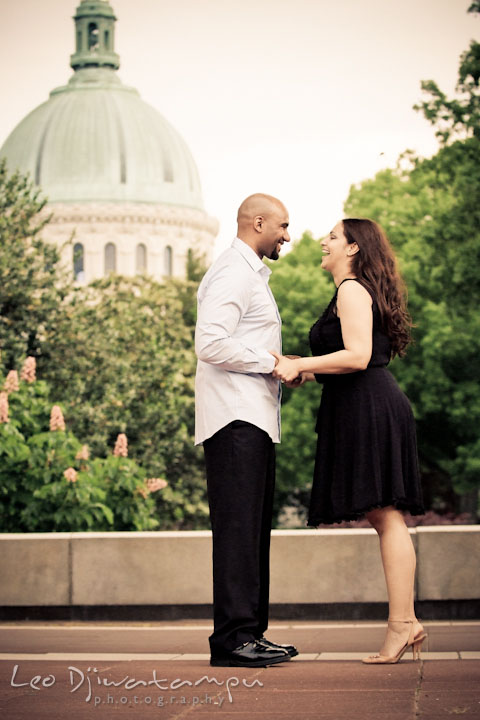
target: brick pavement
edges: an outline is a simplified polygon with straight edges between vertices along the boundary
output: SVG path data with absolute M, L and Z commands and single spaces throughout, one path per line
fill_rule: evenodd
M 296 642 L 301 652 L 300 656 L 287 663 L 261 669 L 209 668 L 206 640 L 211 624 L 207 623 L 132 623 L 127 625 L 91 623 L 4 623 L 0 625 L 0 717 L 4 720 L 142 720 L 150 718 L 186 719 L 194 717 L 225 720 L 342 720 L 349 717 L 359 720 L 436 720 L 455 717 L 480 719 L 480 623 L 425 623 L 430 636 L 430 647 L 421 662 L 413 663 L 409 653 L 397 666 L 364 666 L 354 658 L 377 649 L 385 627 L 378 623 L 272 623 L 268 636 L 282 642 Z

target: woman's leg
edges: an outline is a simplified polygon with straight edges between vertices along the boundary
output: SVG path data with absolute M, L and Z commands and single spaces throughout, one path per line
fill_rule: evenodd
M 416 560 L 413 544 L 403 517 L 402 513 L 391 506 L 373 510 L 365 515 L 379 535 L 381 554 L 386 582 L 389 604 L 389 621 L 413 620 L 414 625 L 414 632 L 415 636 L 423 628 L 415 617 L 414 604 L 414 584 Z M 407 641 L 411 627 L 408 623 L 393 622 L 389 625 L 384 643 L 380 651 L 380 655 L 394 656 Z

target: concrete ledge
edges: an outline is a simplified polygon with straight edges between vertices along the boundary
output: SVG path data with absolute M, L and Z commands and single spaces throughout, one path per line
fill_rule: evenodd
M 418 597 L 431 600 L 448 600 L 458 598 L 460 590 L 464 599 L 480 599 L 480 525 L 466 525 L 464 526 L 443 526 L 440 531 L 437 527 L 420 527 L 416 529 L 418 553 L 417 569 Z
M 43 533 L 41 534 L 0 534 L 0 576 L 2 580 L 0 587 L 0 605 L 63 605 L 71 603 L 71 559 L 70 554 L 72 533 Z
M 207 531 L 192 532 L 72 533 L 72 601 L 74 605 L 129 605 L 195 603 L 212 603 L 211 533 Z
M 307 530 L 273 531 L 271 551 L 271 585 L 270 598 L 272 603 L 331 603 L 354 602 L 386 602 L 387 597 L 377 534 L 373 529 L 363 529 L 355 530 L 339 529 L 337 530 Z
M 207 531 L 155 532 L 0 534 L 0 606 L 5 608 L 38 607 L 64 607 L 207 606 L 212 602 L 211 553 L 211 533 Z M 382 604 L 386 602 L 386 592 L 376 533 L 371 529 L 340 530 L 273 530 L 272 535 L 271 564 L 271 602 L 273 606 L 320 605 Z M 410 530 L 417 551 L 418 573 L 416 600 L 422 603 L 433 601 L 473 601 L 480 596 L 480 525 L 418 528 Z

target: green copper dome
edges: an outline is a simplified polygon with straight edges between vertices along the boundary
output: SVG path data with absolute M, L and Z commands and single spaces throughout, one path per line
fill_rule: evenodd
M 142 100 L 136 90 L 122 84 L 116 73 L 120 61 L 114 50 L 114 13 L 107 0 L 82 0 L 75 16 L 76 34 L 76 51 L 71 57 L 71 65 L 75 71 L 67 85 L 54 89 L 47 101 L 32 111 L 12 132 L 0 150 L 0 156 L 5 156 L 10 169 L 29 173 L 51 202 L 86 202 L 105 201 L 158 203 L 185 206 L 204 210 L 198 171 L 186 144 L 170 124 L 157 111 Z

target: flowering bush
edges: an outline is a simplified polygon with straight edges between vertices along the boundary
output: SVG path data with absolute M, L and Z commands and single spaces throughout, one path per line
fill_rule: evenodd
M 155 516 L 156 504 L 152 494 L 167 485 L 163 479 L 147 479 L 145 471 L 132 459 L 128 458 L 128 442 L 125 434 L 119 434 L 113 453 L 105 458 L 90 458 L 89 448 L 67 430 L 62 410 L 59 405 L 50 406 L 48 399 L 49 391 L 47 384 L 35 380 L 35 362 L 31 357 L 25 364 L 19 380 L 17 371 L 10 371 L 4 380 L 0 375 L 0 494 L 1 532 L 37 531 L 134 530 L 151 530 L 159 525 Z

